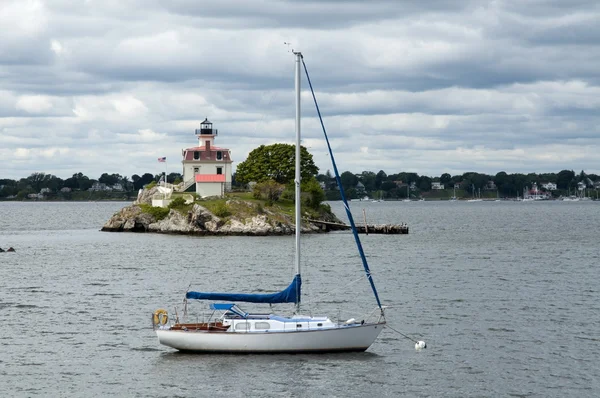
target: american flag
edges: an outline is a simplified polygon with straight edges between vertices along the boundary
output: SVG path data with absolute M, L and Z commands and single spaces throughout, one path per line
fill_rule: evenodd
M 160 157 L 159 159 L 158 157 L 158 162 L 166 162 L 166 157 Z

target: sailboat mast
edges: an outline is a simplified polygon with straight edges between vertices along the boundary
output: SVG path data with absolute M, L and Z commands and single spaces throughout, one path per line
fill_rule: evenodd
M 301 179 L 301 171 L 300 173 L 301 159 L 301 126 L 300 122 L 301 118 L 301 60 L 302 56 L 301 52 L 294 52 L 296 58 L 295 63 L 295 102 L 296 106 L 295 123 L 296 140 L 295 155 L 295 244 L 296 248 L 295 253 L 295 257 L 296 275 L 300 275 L 300 241 L 301 219 L 301 191 L 300 187 Z M 296 311 L 300 311 L 300 302 L 296 301 Z

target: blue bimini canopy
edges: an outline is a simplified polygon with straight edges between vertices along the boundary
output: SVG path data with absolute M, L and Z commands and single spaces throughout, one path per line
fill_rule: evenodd
M 212 300 L 240 302 L 263 303 L 268 303 L 272 304 L 279 303 L 296 303 L 300 302 L 301 294 L 301 278 L 299 274 L 297 274 L 289 286 L 284 290 L 278 293 L 262 294 L 223 293 L 207 293 L 190 291 L 186 295 L 186 299 L 207 300 Z
M 220 310 L 232 312 L 242 317 L 243 318 L 247 318 L 249 314 L 245 312 L 240 309 L 237 305 L 230 303 L 210 303 L 210 308 L 214 310 Z

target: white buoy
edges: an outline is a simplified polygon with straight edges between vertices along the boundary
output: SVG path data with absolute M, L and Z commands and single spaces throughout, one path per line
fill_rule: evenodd
M 425 349 L 427 347 L 425 342 L 423 341 L 419 341 L 415 343 L 415 349 L 418 350 Z

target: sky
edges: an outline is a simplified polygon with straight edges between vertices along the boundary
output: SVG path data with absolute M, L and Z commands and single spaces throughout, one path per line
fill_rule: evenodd
M 600 174 L 600 2 L 591 0 L 467 1 L 441 0 L 301 0 L 219 0 L 0 0 L 0 178 L 19 179 L 38 171 L 64 178 L 79 172 L 96 179 L 103 173 L 127 175 L 164 172 L 165 165 L 156 158 L 166 156 L 168 172 L 182 172 L 182 149 L 198 145 L 194 132 L 207 117 L 219 132 L 214 145 L 230 149 L 235 166 L 260 144 L 294 143 L 294 58 L 291 50 L 303 52 L 340 172 L 384 171 L 390 174 L 403 171 L 432 176 L 470 172 L 557 172 L 563 169 Z M 302 139 L 322 173 L 332 168 L 307 83 L 303 76 L 302 109 Z

